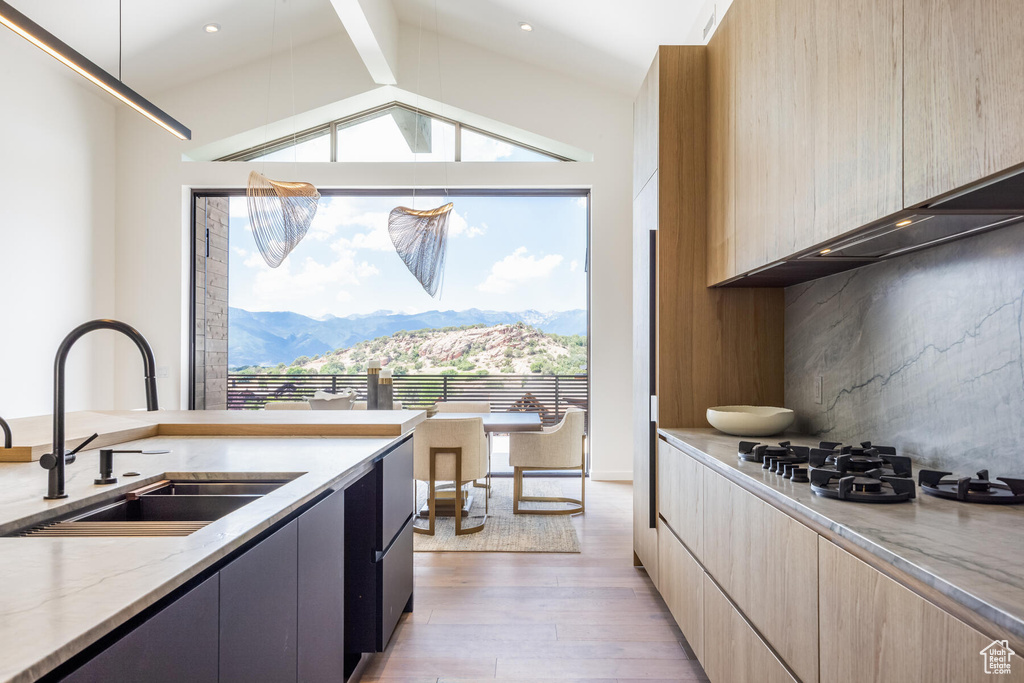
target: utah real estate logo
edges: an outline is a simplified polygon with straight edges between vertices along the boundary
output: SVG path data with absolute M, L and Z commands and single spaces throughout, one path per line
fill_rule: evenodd
M 1009 646 L 1007 640 L 995 640 L 979 652 L 984 659 L 984 672 L 987 674 L 1011 674 L 1011 657 L 1016 654 Z

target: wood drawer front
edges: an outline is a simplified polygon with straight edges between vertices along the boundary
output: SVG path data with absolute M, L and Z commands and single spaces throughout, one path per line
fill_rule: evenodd
M 712 683 L 799 683 L 789 673 L 785 667 L 737 612 L 716 585 L 705 574 L 704 579 L 704 652 L 701 661 L 707 675 Z M 812 647 L 813 643 L 805 643 L 804 647 Z M 859 680 L 850 677 L 849 681 Z
M 699 660 L 703 662 L 704 658 L 703 569 L 670 530 L 661 523 L 658 529 L 660 593 L 687 641 Z
M 1012 656 L 1012 674 L 993 676 L 985 673 L 981 652 L 992 640 L 822 537 L 819 542 L 821 683 L 836 683 L 850 681 L 908 683 L 1007 681 L 1024 681 L 1024 663 Z M 859 653 L 874 653 L 868 658 Z
M 815 532 L 716 473 L 709 470 L 704 472 L 704 566 L 792 670 L 806 683 L 818 680 L 818 648 L 814 646 L 818 637 L 818 537 Z
M 659 513 L 665 522 L 686 545 L 690 552 L 700 561 L 703 556 L 703 484 L 702 473 L 704 466 L 688 455 L 659 438 L 658 473 L 658 495 Z

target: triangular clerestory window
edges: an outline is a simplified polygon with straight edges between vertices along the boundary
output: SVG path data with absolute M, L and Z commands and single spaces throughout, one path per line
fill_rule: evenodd
M 552 162 L 570 160 L 555 153 L 543 150 L 439 116 L 398 103 L 392 103 L 262 144 L 218 159 L 222 161 L 373 162 L 445 161 L 487 162 L 504 161 Z

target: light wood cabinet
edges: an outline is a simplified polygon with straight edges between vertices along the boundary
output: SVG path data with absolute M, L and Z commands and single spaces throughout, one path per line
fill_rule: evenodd
M 633 492 L 633 547 L 637 559 L 646 569 L 656 586 L 658 576 L 656 519 L 652 519 L 652 478 L 657 475 L 651 466 L 652 456 L 656 454 L 650 417 L 650 397 L 654 390 L 651 381 L 651 316 L 650 282 L 651 274 L 651 226 L 656 226 L 658 219 L 658 185 L 656 173 L 634 200 L 633 211 L 633 271 L 634 275 L 633 298 L 633 399 L 634 407 Z
M 661 520 L 658 529 L 660 593 L 683 634 L 699 661 L 704 661 L 704 620 L 703 607 L 704 571 L 672 531 Z
M 727 12 L 722 19 L 712 41 L 707 45 L 708 67 L 708 143 L 707 163 L 708 183 L 708 239 L 707 284 L 712 285 L 727 279 L 736 272 L 736 185 L 735 156 L 736 138 L 734 134 L 736 123 L 736 69 L 738 61 L 735 52 L 734 12 Z
M 817 548 L 818 536 L 814 531 L 714 472 L 704 471 L 704 566 L 757 630 L 804 683 L 818 681 L 818 649 L 807 645 L 818 639 Z
M 658 168 L 659 120 L 659 61 L 656 57 L 634 102 L 634 143 L 633 166 L 633 197 L 636 198 Z
M 707 285 L 707 52 L 703 46 L 661 47 L 635 106 L 634 154 L 649 157 L 635 161 L 634 173 L 638 186 L 634 200 L 633 254 L 634 552 L 657 583 L 657 546 L 656 515 L 650 515 L 651 484 L 656 476 L 656 438 L 652 438 L 649 406 L 652 393 L 658 397 L 658 425 L 672 427 L 706 427 L 706 409 L 711 406 L 741 403 L 778 406 L 783 401 L 783 293 L 781 289 L 708 290 Z M 652 130 L 657 144 L 652 147 Z
M 704 657 L 702 663 L 711 683 L 799 683 L 736 610 L 710 578 L 704 575 Z M 803 642 L 803 647 L 814 648 L 811 642 Z
M 902 0 L 854 0 L 834 4 L 805 0 L 735 0 L 709 44 L 709 141 L 708 284 L 714 284 L 756 269 L 903 209 Z
M 1018 0 L 904 0 L 905 30 L 904 108 L 906 112 L 904 150 L 904 201 L 908 208 L 957 188 L 1024 163 L 1024 4 Z
M 881 573 L 822 537 L 819 541 L 820 642 L 822 683 L 836 683 L 854 680 L 881 683 L 932 683 L 938 681 L 965 683 L 991 681 L 993 677 L 985 673 L 981 652 L 992 640 Z M 998 676 L 999 680 L 1024 681 L 1024 667 L 1017 661 L 1012 675 Z
M 703 466 L 694 459 L 663 440 L 658 441 L 658 496 L 659 514 L 664 521 L 686 546 L 689 551 L 699 560 L 703 557 L 703 533 L 704 523 L 702 499 L 703 495 Z

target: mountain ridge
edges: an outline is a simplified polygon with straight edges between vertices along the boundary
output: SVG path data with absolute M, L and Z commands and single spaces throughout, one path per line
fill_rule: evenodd
M 547 333 L 562 335 L 587 335 L 587 315 L 584 309 L 546 312 L 531 310 L 515 312 L 474 309 L 441 311 L 435 310 L 412 314 L 385 311 L 341 317 L 329 316 L 319 319 L 289 311 L 255 312 L 237 308 L 229 308 L 229 366 L 234 368 L 253 365 L 270 366 L 291 362 L 298 357 L 319 355 L 398 332 L 472 325 L 494 325 L 524 323 Z

